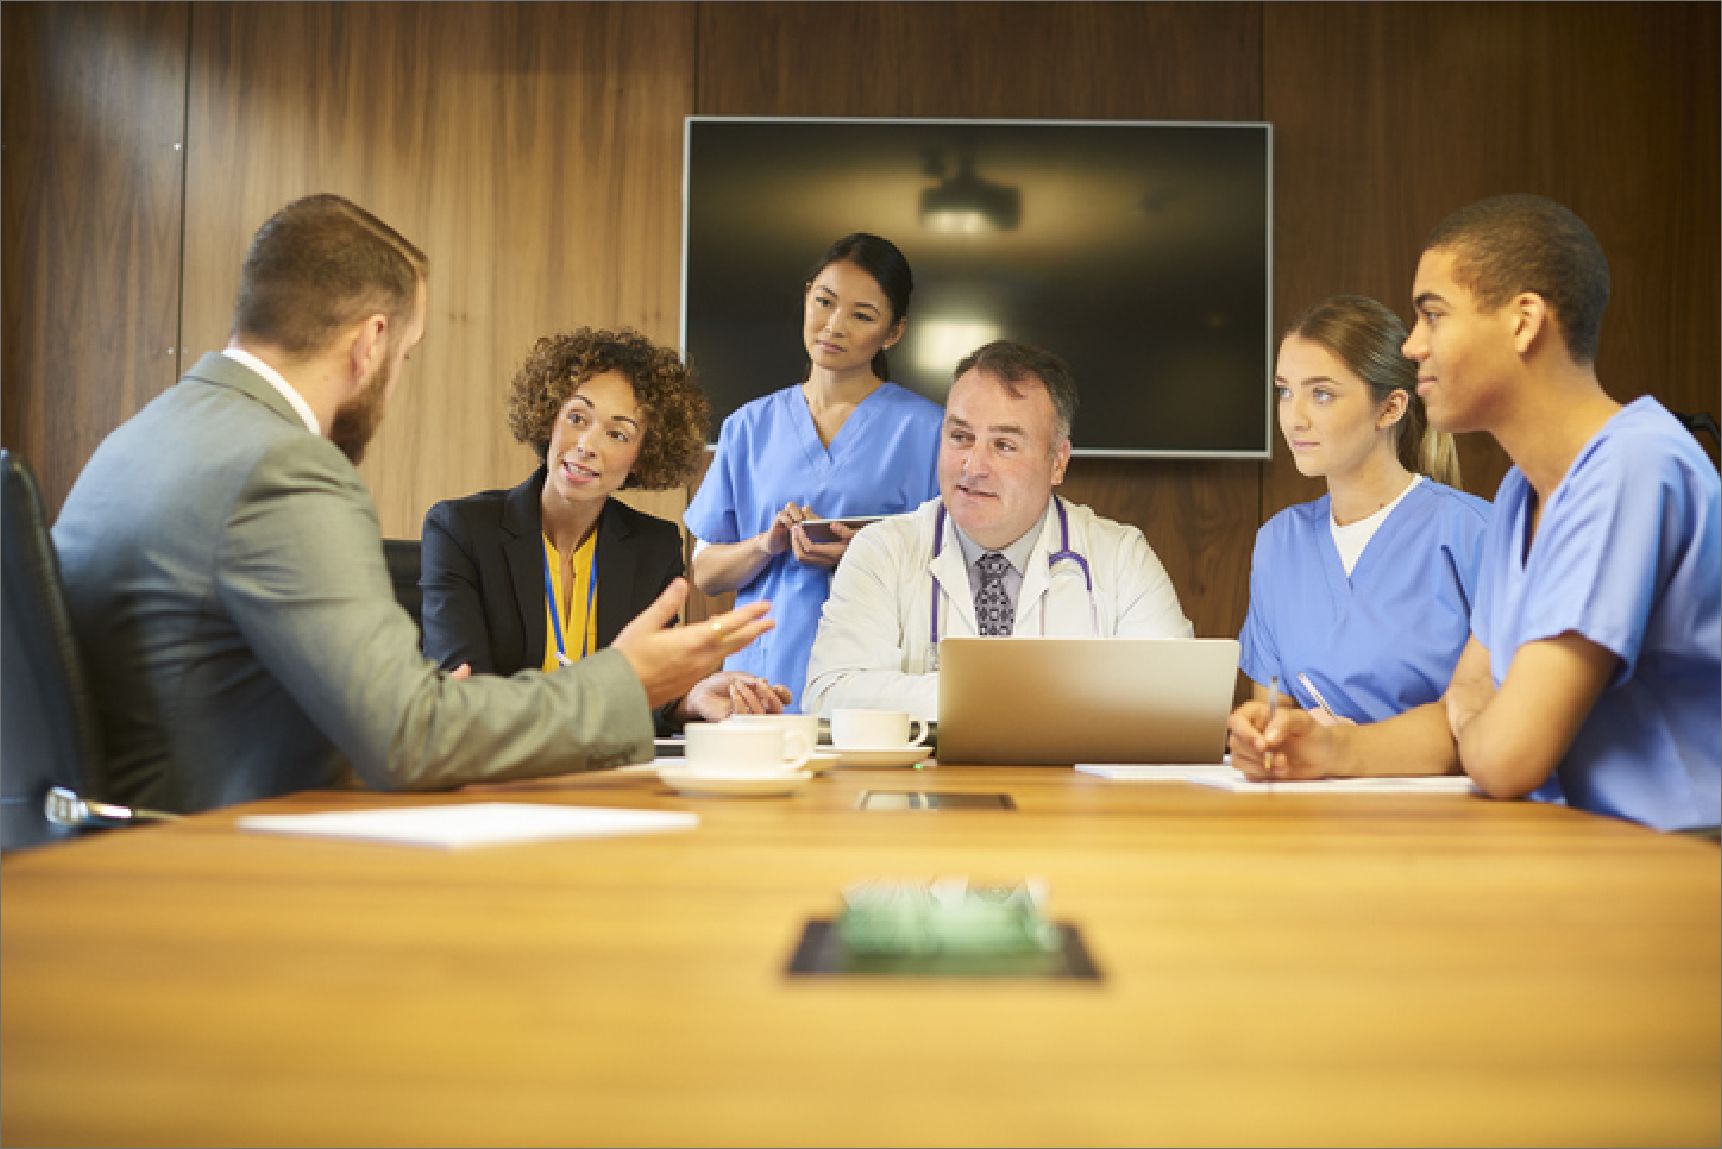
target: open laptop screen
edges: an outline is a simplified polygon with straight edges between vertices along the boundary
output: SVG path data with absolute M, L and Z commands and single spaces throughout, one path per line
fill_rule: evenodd
M 986 764 L 1056 764 L 1082 762 L 1220 763 L 1225 750 L 1225 727 L 1236 683 L 1239 644 L 1233 639 L 1163 639 L 951 636 L 940 640 L 939 758 L 942 762 Z

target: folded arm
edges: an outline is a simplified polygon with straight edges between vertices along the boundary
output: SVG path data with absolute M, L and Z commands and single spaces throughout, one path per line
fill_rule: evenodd
M 1572 631 L 1519 646 L 1498 691 L 1492 688 L 1487 651 L 1473 638 L 1456 672 L 1448 703 L 1450 728 L 1457 739 L 1460 762 L 1481 790 L 1494 797 L 1521 797 L 1534 791 L 1554 772 L 1620 662 L 1615 654 Z M 1473 648 L 1480 652 L 1486 689 L 1476 681 L 1475 667 L 1465 666 Z
M 1238 707 L 1228 721 L 1228 735 L 1233 764 L 1246 775 L 1259 780 L 1338 777 L 1442 775 L 1458 772 L 1457 756 L 1442 702 L 1426 704 L 1379 723 L 1360 725 L 1320 723 L 1308 712 L 1295 707 L 1281 708 L 1269 723 L 1267 702 L 1255 697 Z

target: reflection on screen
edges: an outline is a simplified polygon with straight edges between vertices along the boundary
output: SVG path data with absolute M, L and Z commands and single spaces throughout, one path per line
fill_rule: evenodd
M 753 398 L 801 380 L 807 367 L 800 334 L 801 290 L 811 266 L 834 239 L 854 231 L 872 231 L 896 242 L 911 262 L 916 284 L 906 336 L 890 355 L 893 381 L 942 402 L 958 359 L 992 338 L 1011 338 L 1053 350 L 1072 364 L 1081 396 L 1074 445 L 1089 453 L 1266 457 L 1271 373 L 1270 130 L 1266 124 L 1218 124 L 885 120 L 773 120 L 689 117 L 682 344 L 712 400 L 714 422 Z

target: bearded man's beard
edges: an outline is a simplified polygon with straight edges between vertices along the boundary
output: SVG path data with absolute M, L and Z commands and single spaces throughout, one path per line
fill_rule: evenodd
M 337 409 L 330 426 L 329 438 L 355 466 L 359 464 L 380 422 L 392 373 L 392 363 L 386 359 L 384 363 L 357 395 L 348 400 Z

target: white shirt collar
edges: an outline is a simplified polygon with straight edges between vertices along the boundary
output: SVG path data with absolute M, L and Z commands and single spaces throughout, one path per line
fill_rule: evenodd
M 223 350 L 222 354 L 248 368 L 266 380 L 292 407 L 313 434 L 322 435 L 319 419 L 304 397 L 274 368 L 253 354 L 240 348 L 229 347 Z
M 1047 507 L 1040 519 L 1015 541 L 998 550 L 1019 575 L 1026 571 L 1029 559 L 1048 518 L 1052 514 L 1053 502 L 1050 497 Z M 965 564 L 972 568 L 983 555 L 990 552 L 968 537 L 952 518 L 951 524 L 965 559 Z

